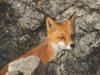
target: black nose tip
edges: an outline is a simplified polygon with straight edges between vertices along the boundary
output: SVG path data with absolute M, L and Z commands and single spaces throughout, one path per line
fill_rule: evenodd
M 70 45 L 72 49 L 73 48 L 75 47 L 75 44 L 72 44 Z

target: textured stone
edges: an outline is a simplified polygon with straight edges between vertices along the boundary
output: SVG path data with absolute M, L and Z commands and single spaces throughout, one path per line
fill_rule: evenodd
M 55 18 L 58 22 L 62 22 L 67 19 L 76 11 L 75 28 L 76 34 L 75 45 L 76 45 L 74 50 L 69 50 L 71 51 L 66 50 L 66 51 L 59 54 L 63 55 L 61 58 L 58 58 L 51 63 L 46 66 L 47 67 L 46 70 L 47 71 L 45 75 L 55 75 L 59 74 L 66 75 L 96 75 L 96 71 L 98 75 L 100 66 L 99 62 L 100 54 L 100 20 L 100 0 L 7 0 L 7 3 L 3 3 L 3 6 L 1 5 L 0 7 L 3 7 L 5 8 L 3 12 L 0 8 L 0 59 L 1 65 L 0 65 L 2 68 L 3 63 L 5 64 L 28 49 L 31 48 L 35 47 L 38 43 L 44 40 L 46 35 L 45 19 L 47 16 Z M 41 71 L 35 71 L 35 75 L 39 73 Z M 61 64 L 65 65 L 64 67 L 59 69 L 60 66 L 61 68 Z M 1 13 L 4 13 L 2 16 Z M 7 55 L 10 53 L 10 56 Z M 2 1 L 0 2 L 1 4 L 2 2 Z M 11 58 L 11 59 L 8 58 L 12 57 Z
M 38 2 L 36 6 L 37 8 L 43 11 L 47 14 L 49 14 L 46 16 L 50 15 L 51 17 L 55 17 L 63 13 L 63 11 L 67 9 L 75 3 L 75 0 L 69 0 L 71 1 L 65 0 L 52 0 L 54 1 L 48 0 L 42 0 L 38 1 Z M 59 7 L 59 8 L 58 9 L 58 7 Z
M 0 61 L 1 63 L 0 68 L 5 64 L 14 59 L 25 51 L 35 46 L 41 41 L 43 41 L 44 38 L 45 40 L 45 37 L 46 33 L 42 33 L 45 31 L 44 16 L 42 13 L 35 11 L 35 2 L 32 0 L 22 0 L 18 1 L 14 0 L 8 0 L 6 1 L 2 0 L 0 3 L 0 8 L 2 8 L 3 10 L 0 9 L 0 55 L 3 60 L 4 61 Z M 2 57 L 4 54 L 8 56 L 5 56 L 5 58 Z M 42 35 L 36 35 L 38 34 L 42 34 L 43 37 L 40 36 Z M 34 31 L 35 30 L 37 31 Z M 36 39 L 37 38 L 39 39 Z M 37 40 L 34 40 L 35 39 Z
M 31 74 L 35 72 L 33 71 L 35 71 L 38 66 L 39 68 L 40 60 L 38 57 L 34 56 L 29 56 L 26 58 L 22 58 L 18 60 L 12 61 L 14 62 L 9 63 L 8 70 L 8 75 L 13 72 L 15 72 L 15 75 L 17 71 L 18 72 L 25 74 L 23 75 L 31 75 Z M 43 66 L 42 65 L 42 67 L 43 67 Z
M 7 72 L 6 75 L 22 75 L 24 74 L 19 72 L 15 71 L 17 72 L 14 71 L 12 72 Z

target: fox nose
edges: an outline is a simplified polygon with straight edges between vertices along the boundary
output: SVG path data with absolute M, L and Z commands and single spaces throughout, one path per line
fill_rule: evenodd
M 75 47 L 75 44 L 72 44 L 70 45 L 72 49 L 73 48 Z

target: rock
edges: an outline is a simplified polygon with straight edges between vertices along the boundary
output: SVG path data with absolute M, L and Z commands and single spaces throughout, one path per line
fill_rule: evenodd
M 100 75 L 100 68 L 97 73 L 97 75 Z
M 45 40 L 45 37 L 46 33 L 42 33 L 45 31 L 44 16 L 42 13 L 35 11 L 35 2 L 32 0 L 26 1 L 28 0 L 15 1 L 17 0 L 8 0 L 6 1 L 2 0 L 0 3 L 0 8 L 3 8 L 3 10 L 0 9 L 0 35 L 1 33 L 0 38 L 0 52 L 1 56 L 0 58 L 4 60 L 3 61 L 1 60 L 0 68 L 5 64 L 6 64 L 11 61 L 15 59 L 16 57 L 20 55 L 25 51 L 31 48 L 32 48 L 38 44 L 39 44 L 40 41 L 43 41 L 43 36 Z M 4 54 L 8 56 L 3 57 Z M 31 5 L 27 6 L 27 3 Z M 36 35 L 38 34 L 42 34 L 42 36 L 40 35 Z M 30 40 L 30 44 L 29 42 Z M 9 53 L 9 57 L 8 55 Z M 35 30 L 37 31 L 34 31 Z M 39 39 L 36 39 L 37 38 Z M 34 40 L 35 39 L 37 40 Z M 12 57 L 14 58 L 11 58 Z
M 29 49 L 34 47 L 42 41 L 45 40 L 46 35 L 45 18 L 47 16 L 57 19 L 58 22 L 62 22 L 67 19 L 76 11 L 76 15 L 77 17 L 75 20 L 75 29 L 76 33 L 75 44 L 76 45 L 74 50 L 66 51 L 65 51 L 63 56 L 58 60 L 58 59 L 53 62 L 48 64 L 46 70 L 45 75 L 60 75 L 58 74 L 67 75 L 96 75 L 96 71 L 98 75 L 100 66 L 99 62 L 100 54 L 99 50 L 100 44 L 100 19 L 100 0 L 52 0 L 10 0 L 4 1 L 7 3 L 3 3 L 3 7 L 2 5 L 2 1 L 0 2 L 1 6 L 0 7 L 5 8 L 5 10 L 4 11 L 0 9 L 0 62 L 0 67 L 5 64 L 12 60 L 23 53 L 25 51 Z M 39 66 L 33 74 L 38 75 L 39 75 L 42 70 L 41 71 Z M 62 68 L 61 64 L 66 65 Z M 20 73 L 18 71 L 14 73 L 16 74 Z M 1 15 L 2 11 L 4 14 L 5 15 Z M 13 72 L 8 72 L 11 73 Z
M 82 56 L 88 55 L 86 54 L 89 53 L 89 49 L 92 47 L 90 47 L 93 43 L 94 42 L 96 41 L 95 37 L 96 39 L 96 34 L 97 33 L 93 32 L 89 34 L 88 34 L 80 39 L 79 44 L 80 44 L 80 48 L 82 51 Z
M 98 0 L 97 1 L 91 0 L 83 0 L 85 1 L 81 0 L 79 1 L 81 1 L 85 4 L 92 8 L 94 8 L 98 9 L 100 6 L 100 1 Z
M 12 0 L 9 0 L 8 3 L 11 4 L 12 4 L 12 8 L 14 9 L 16 16 L 20 17 L 19 18 L 17 23 L 19 27 L 23 28 L 24 29 L 29 29 L 33 30 L 37 29 L 40 25 L 41 22 L 43 21 L 44 15 L 36 11 L 35 10 L 35 2 L 31 0 L 27 1 L 27 0 L 26 1 L 22 0 L 18 1 L 14 0 L 16 1 Z
M 61 0 L 63 1 L 57 0 L 52 0 L 54 1 L 48 0 L 41 0 L 37 2 L 36 7 L 42 11 L 46 13 L 44 14 L 47 14 L 47 16 L 55 17 L 61 14 L 67 9 L 70 8 L 73 4 L 74 6 L 75 0 L 69 0 L 71 1 L 65 0 Z M 59 7 L 59 8 L 58 9 L 58 7 Z
M 100 24 L 98 22 L 94 27 L 95 29 L 100 30 Z
M 22 75 L 24 74 L 17 71 L 12 71 L 14 72 L 9 72 L 5 74 L 7 75 Z
M 20 75 L 20 73 L 24 74 L 25 75 L 30 75 L 36 71 L 38 72 L 40 70 L 37 69 L 38 67 L 43 70 L 44 69 L 44 67 L 39 58 L 35 56 L 29 56 L 26 58 L 22 58 L 18 60 L 12 61 L 14 62 L 9 63 L 7 75 L 12 75 L 12 74 L 16 75 Z M 41 71 L 41 75 L 42 75 L 42 72 L 44 71 Z

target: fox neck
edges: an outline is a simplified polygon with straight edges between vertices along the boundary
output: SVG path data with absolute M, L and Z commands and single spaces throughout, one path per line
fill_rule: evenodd
M 50 61 L 51 59 L 55 59 L 56 55 L 57 55 L 58 51 L 57 49 L 53 48 L 53 44 L 49 42 L 48 43 L 48 52 L 47 52 L 50 57 Z

